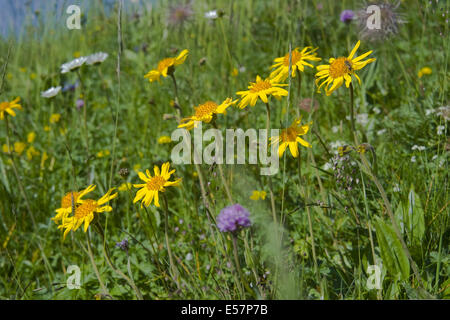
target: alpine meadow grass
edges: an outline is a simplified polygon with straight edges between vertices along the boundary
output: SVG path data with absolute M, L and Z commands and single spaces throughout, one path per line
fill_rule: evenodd
M 81 5 L 80 30 L 66 27 L 67 11 L 42 13 L 28 10 L 23 30 L 0 37 L 0 288 L 0 299 L 148 299 L 319 299 L 332 300 L 450 299 L 449 203 L 448 161 L 450 146 L 448 123 L 450 112 L 448 88 L 449 26 L 448 21 L 450 1 L 379 1 L 379 26 L 362 1 L 264 0 L 130 1 L 116 0 L 109 11 L 97 0 L 87 8 Z M 241 144 L 223 138 L 228 128 L 245 134 Z M 263 170 L 268 154 L 276 156 L 277 171 Z M 212 134 L 200 141 L 183 138 L 194 136 L 198 127 Z M 80 272 L 76 290 L 67 284 L 74 268 Z M 173 153 L 182 148 L 189 161 L 175 160 Z M 210 154 L 214 160 L 212 164 L 197 161 Z M 226 158 L 230 142 L 233 155 Z M 256 142 L 250 131 L 261 136 Z

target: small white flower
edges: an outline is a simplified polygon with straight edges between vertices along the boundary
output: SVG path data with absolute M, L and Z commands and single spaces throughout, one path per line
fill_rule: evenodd
M 398 184 L 399 183 L 395 183 L 393 189 L 394 192 L 400 192 L 400 188 Z
M 435 112 L 434 109 L 426 109 L 425 112 L 426 117 L 427 116 Z
M 369 119 L 368 120 L 368 115 L 367 113 L 363 113 L 361 114 L 357 114 L 356 117 L 356 123 L 358 123 L 362 125 L 363 126 L 364 126 L 368 123 Z
M 422 151 L 426 150 L 426 147 L 424 146 L 413 145 L 413 148 L 412 146 L 411 150 L 415 150 Z
M 414 162 L 412 163 L 416 162 L 416 156 L 412 156 L 411 158 L 411 162 Z
M 97 52 L 99 53 L 95 53 L 86 57 L 87 58 L 86 63 L 88 65 L 100 64 L 101 63 L 107 59 L 109 55 L 107 53 L 101 52 Z
M 323 169 L 325 170 L 329 170 L 333 167 L 332 166 L 331 164 L 327 162 L 327 163 L 324 164 Z
M 41 96 L 45 98 L 51 98 L 55 96 L 60 92 L 61 88 L 61 86 L 57 86 L 59 87 L 52 87 L 45 91 L 41 92 Z
M 433 161 L 437 159 L 438 157 L 438 155 L 434 155 L 432 158 Z
M 212 10 L 205 13 L 205 18 L 213 20 L 218 18 L 218 15 L 217 10 Z
M 386 129 L 382 129 L 377 131 L 377 135 L 383 135 L 387 130 Z
M 375 114 L 380 114 L 381 112 L 381 111 L 378 107 L 374 107 L 373 110 Z
M 441 125 L 440 124 L 437 128 L 437 135 L 441 135 L 443 134 L 445 130 L 445 126 Z
M 339 129 L 339 126 L 333 126 L 332 128 L 332 132 L 335 133 L 337 133 Z
M 81 57 L 76 59 L 75 59 L 62 65 L 61 66 L 61 72 L 62 74 L 67 73 L 71 71 L 73 71 L 82 66 L 87 60 L 87 58 L 85 57 Z
M 186 261 L 191 261 L 193 259 L 193 255 L 190 253 L 188 253 L 185 258 Z

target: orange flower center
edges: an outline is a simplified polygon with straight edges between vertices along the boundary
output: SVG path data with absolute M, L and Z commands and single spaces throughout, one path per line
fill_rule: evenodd
M 10 107 L 10 103 L 8 102 L 3 102 L 1 103 L 0 104 L 0 111 L 4 111 Z
M 347 58 L 343 57 L 339 57 L 330 64 L 329 71 L 330 77 L 334 79 L 337 78 L 344 76 L 344 75 L 352 72 L 352 64 Z
M 291 127 L 288 128 L 283 130 L 282 129 L 281 138 L 282 142 L 295 142 L 298 134 L 298 132 L 295 128 Z
M 164 185 L 166 182 L 166 180 L 161 176 L 153 176 L 150 181 L 147 182 L 147 189 L 153 191 L 157 191 L 161 189 Z
M 294 65 L 302 59 L 302 54 L 296 50 L 295 50 L 293 51 L 292 52 L 292 65 Z M 284 58 L 284 66 L 290 67 L 289 66 L 289 53 L 287 53 Z
M 158 63 L 158 67 L 157 68 L 159 72 L 161 72 L 167 68 L 168 68 L 174 64 L 175 60 L 174 58 L 165 58 Z
M 61 207 L 63 208 L 67 208 L 72 207 L 72 192 L 69 192 L 62 198 L 61 203 Z M 73 200 L 74 204 L 76 204 L 79 194 L 79 192 L 73 192 Z
M 250 92 L 254 93 L 266 90 L 272 88 L 272 85 L 269 80 L 262 80 L 253 84 L 250 90 Z
M 217 108 L 218 106 L 215 102 L 209 101 L 208 101 L 204 103 L 195 108 L 195 115 L 197 118 L 201 118 L 204 116 L 212 114 Z
M 81 219 L 85 217 L 90 214 L 96 210 L 98 206 L 96 201 L 95 200 L 87 199 L 80 206 L 76 208 L 74 217 L 77 219 Z

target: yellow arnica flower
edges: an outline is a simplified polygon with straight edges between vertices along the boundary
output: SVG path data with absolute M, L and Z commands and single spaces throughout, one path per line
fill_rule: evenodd
M 190 130 L 195 127 L 197 127 L 198 122 L 196 121 L 201 121 L 207 123 L 211 122 L 213 118 L 214 114 L 226 114 L 226 109 L 230 106 L 236 103 L 239 100 L 232 100 L 232 98 L 228 98 L 219 105 L 212 101 L 208 101 L 195 107 L 195 114 L 190 117 L 185 118 L 180 121 L 178 128 L 186 128 Z
M 55 217 L 51 218 L 56 224 L 58 221 L 63 220 L 69 216 L 72 212 L 72 208 L 77 208 L 75 207 L 83 202 L 82 197 L 95 189 L 95 185 L 91 185 L 83 190 L 79 192 L 75 191 L 71 191 L 65 194 L 65 195 L 61 200 L 61 207 L 55 210 L 56 214 Z M 73 203 L 72 201 L 73 198 Z
M 288 146 L 293 157 L 297 159 L 298 153 L 298 143 L 306 147 L 312 148 L 311 144 L 299 137 L 299 136 L 304 135 L 308 132 L 310 127 L 311 123 L 300 126 L 301 119 L 296 119 L 289 128 L 283 129 L 280 135 L 275 137 L 270 138 L 272 144 L 279 143 L 279 150 L 278 148 L 279 157 L 282 157 L 285 151 Z
M 268 103 L 268 96 L 272 95 L 279 100 L 283 96 L 288 96 L 288 91 L 280 87 L 288 85 L 286 84 L 280 84 L 274 79 L 267 79 L 263 80 L 259 75 L 256 78 L 256 82 L 250 84 L 247 91 L 238 91 L 236 94 L 241 96 L 242 99 L 238 105 L 238 107 L 242 109 L 250 104 L 252 107 L 256 104 L 258 97 L 265 103 Z
M 41 153 L 37 150 L 32 146 L 31 146 L 27 149 L 26 154 L 28 160 L 32 160 L 33 156 L 37 156 Z
M 50 117 L 50 118 L 49 122 L 51 123 L 55 123 L 59 122 L 60 118 L 61 118 L 61 114 L 55 113 L 54 115 L 53 113 Z
M 167 136 L 160 136 L 158 139 L 158 144 L 166 144 L 172 142 L 171 137 Z
M 131 183 L 125 183 L 121 184 L 118 188 L 118 191 L 123 192 L 123 191 L 127 191 L 130 187 L 130 190 L 132 185 Z
M 90 224 L 94 218 L 94 213 L 108 212 L 112 211 L 112 207 L 108 205 L 105 205 L 107 202 L 117 197 L 118 193 L 111 194 L 115 188 L 112 188 L 103 196 L 98 200 L 89 199 L 80 200 L 80 194 L 77 201 L 82 203 L 75 208 L 75 212 L 72 216 L 64 218 L 61 225 L 57 227 L 60 229 L 64 229 L 64 239 L 71 230 L 76 231 L 84 222 L 84 232 L 86 232 Z
M 17 98 L 10 102 L 1 102 L 0 105 L 0 120 L 3 120 L 5 116 L 5 112 L 10 115 L 14 117 L 16 116 L 16 114 L 14 110 L 12 110 L 16 108 L 20 110 L 23 108 L 17 103 L 20 101 L 20 97 L 17 97 Z
M 156 80 L 160 81 L 161 74 L 164 78 L 165 77 L 170 73 L 168 72 L 172 72 L 174 67 L 183 63 L 186 59 L 188 55 L 189 51 L 185 48 L 178 56 L 174 58 L 166 58 L 160 61 L 158 64 L 157 68 L 154 70 L 150 70 L 144 77 L 149 79 L 150 82 L 156 81 Z
M 254 190 L 251 196 L 250 197 L 251 200 L 255 200 L 255 201 L 260 199 L 265 200 L 267 193 L 264 191 L 262 191 Z
M 27 142 L 30 143 L 34 142 L 34 141 L 36 137 L 36 133 L 34 132 L 29 132 L 27 136 Z
M 22 142 L 15 142 L 14 145 L 14 151 L 19 155 L 21 155 L 25 149 L 26 148 L 26 144 Z
M 429 67 L 423 67 L 423 69 L 422 67 L 418 73 L 418 77 L 420 78 L 424 75 L 428 75 L 432 74 L 432 69 Z
M 180 184 L 181 178 L 177 180 L 173 181 L 169 181 L 170 177 L 175 171 L 175 169 L 169 171 L 170 165 L 168 162 L 163 164 L 160 171 L 159 166 L 154 166 L 154 176 L 152 177 L 149 170 L 146 170 L 146 176 L 143 172 L 138 172 L 139 178 L 145 182 L 144 184 L 134 184 L 133 186 L 136 188 L 141 188 L 136 194 L 133 203 L 139 202 L 142 198 L 141 208 L 143 204 L 147 207 L 154 201 L 155 206 L 160 207 L 159 200 L 159 192 L 165 192 L 165 187 L 172 186 L 176 186 Z
M 356 52 L 360 45 L 360 41 L 358 41 L 348 57 L 330 58 L 329 61 L 329 65 L 321 65 L 317 66 L 318 73 L 316 73 L 316 85 L 323 80 L 318 89 L 320 93 L 320 88 L 325 85 L 326 96 L 328 96 L 345 82 L 347 89 L 352 81 L 353 74 L 361 84 L 361 81 L 355 71 L 360 70 L 368 64 L 375 61 L 375 58 L 368 59 L 364 61 L 361 61 L 373 52 L 371 51 L 367 52 L 360 56 L 354 58 Z
M 292 71 L 291 76 L 294 77 L 296 76 L 296 71 L 304 72 L 304 65 L 313 68 L 315 67 L 306 61 L 319 61 L 322 59 L 318 57 L 315 51 L 319 48 L 306 47 L 300 52 L 298 47 L 291 51 L 292 55 L 291 61 Z M 276 68 L 270 75 L 269 77 L 277 81 L 283 81 L 287 79 L 289 75 L 289 51 L 285 56 L 274 59 L 275 64 L 270 67 L 272 68 Z

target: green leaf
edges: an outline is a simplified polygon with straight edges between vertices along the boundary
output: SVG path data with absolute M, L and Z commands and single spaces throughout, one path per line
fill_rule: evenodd
M 389 272 L 394 276 L 398 275 L 400 273 L 402 279 L 406 281 L 409 277 L 410 271 L 410 267 L 408 259 L 406 255 L 403 250 L 401 243 L 396 234 L 392 226 L 388 225 L 381 219 L 377 217 L 375 225 L 377 237 L 380 248 L 381 256 L 383 260 L 384 264 Z
M 419 197 L 412 186 L 409 193 L 408 198 L 408 209 L 406 213 L 407 227 L 408 235 L 412 245 L 416 245 L 421 243 L 425 232 L 424 211 Z

